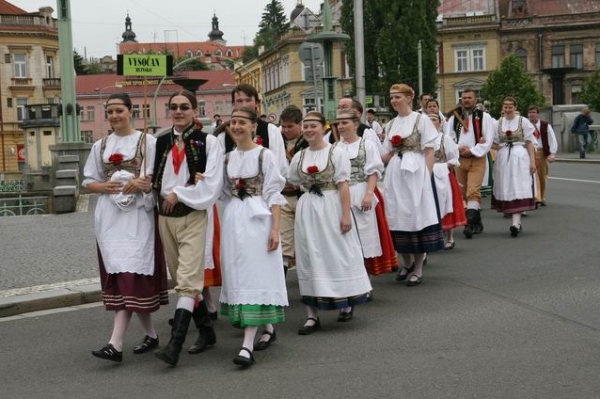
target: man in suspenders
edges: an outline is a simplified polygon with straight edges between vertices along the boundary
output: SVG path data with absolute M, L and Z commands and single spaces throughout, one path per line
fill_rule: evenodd
M 483 232 L 483 226 L 480 212 L 481 208 L 481 188 L 486 168 L 487 154 L 490 150 L 493 142 L 495 125 L 493 118 L 486 112 L 476 108 L 476 94 L 473 89 L 467 88 L 461 94 L 461 107 L 457 108 L 445 126 L 445 133 L 454 138 L 458 145 L 460 154 L 459 165 L 456 171 L 457 179 L 467 208 L 467 224 L 462 232 L 469 240 L 473 235 Z

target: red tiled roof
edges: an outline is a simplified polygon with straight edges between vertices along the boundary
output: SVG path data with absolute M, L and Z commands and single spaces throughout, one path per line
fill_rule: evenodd
M 0 0 L 0 14 L 3 15 L 26 15 L 29 13 L 28 12 L 4 0 Z
M 126 77 L 114 74 L 99 74 L 95 75 L 82 75 L 76 77 L 76 91 L 77 95 L 96 95 L 102 93 L 104 96 L 114 92 L 120 92 L 127 91 L 140 93 L 143 90 L 141 86 L 134 86 L 116 87 L 116 85 L 127 80 Z M 235 85 L 235 80 L 232 71 L 225 70 L 219 71 L 190 71 L 185 73 L 185 76 L 192 79 L 207 79 L 206 83 L 199 87 L 199 91 L 219 90 L 228 89 L 228 85 Z M 173 84 L 166 84 L 161 87 L 161 91 L 172 91 L 180 89 L 180 86 Z M 151 96 L 156 88 L 156 84 L 148 85 L 149 96 Z M 157 79 L 149 78 L 149 80 L 161 80 Z
M 579 14 L 583 13 L 600 12 L 600 0 L 527 0 L 528 15 L 531 16 L 535 15 L 539 16 L 560 15 Z M 514 17 L 510 9 L 511 1 L 509 0 L 500 0 L 500 7 L 501 15 L 510 17 Z

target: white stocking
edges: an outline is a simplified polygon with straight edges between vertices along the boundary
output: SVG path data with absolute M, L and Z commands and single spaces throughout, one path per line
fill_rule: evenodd
M 248 349 L 252 352 L 254 348 L 254 341 L 256 334 L 258 330 L 258 326 L 249 326 L 244 328 L 244 338 L 242 346 Z M 250 357 L 248 353 L 244 350 L 241 350 L 238 355 L 248 358 Z
M 141 325 L 146 335 L 152 338 L 157 338 L 157 334 L 154 328 L 152 321 L 151 314 L 149 313 L 142 313 L 138 312 L 137 315 Z
M 125 334 L 127 330 L 132 316 L 132 312 L 125 310 L 120 310 L 115 313 L 113 331 L 109 343 L 112 344 L 117 351 L 121 352 L 124 340 Z
M 512 225 L 516 226 L 520 226 L 521 224 L 521 213 L 513 213 L 512 216 Z

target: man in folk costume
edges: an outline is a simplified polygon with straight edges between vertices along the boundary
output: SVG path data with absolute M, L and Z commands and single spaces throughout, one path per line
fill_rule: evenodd
M 537 142 L 535 145 L 536 149 L 536 169 L 537 173 L 536 186 L 536 206 L 546 206 L 546 189 L 548 176 L 549 164 L 555 161 L 558 146 L 555 133 L 551 125 L 547 122 L 539 119 L 539 107 L 533 105 L 528 108 L 528 118 L 535 128 L 534 134 Z
M 157 357 L 172 366 L 177 364 L 186 336 L 190 321 L 194 320 L 200 334 L 196 344 L 206 347 L 217 343 L 209 313 L 201 294 L 204 285 L 205 251 L 207 223 L 207 212 L 216 202 L 221 192 L 223 181 L 223 151 L 216 138 L 199 130 L 194 122 L 198 106 L 196 96 L 191 91 L 183 90 L 171 96 L 168 104 L 173 123 L 173 130 L 157 139 L 153 181 L 153 186 L 158 194 L 159 214 L 159 230 L 163 243 L 168 266 L 172 277 L 177 283 L 175 290 L 179 296 L 173 321 L 170 341 L 167 346 L 154 352 Z M 195 173 L 201 173 L 205 178 L 195 183 Z
M 297 202 L 302 193 L 299 186 L 287 182 L 282 193 L 287 201 L 287 204 L 281 207 L 280 218 L 280 226 L 283 257 L 285 272 L 295 265 L 295 248 L 294 235 L 295 213 Z M 285 144 L 287 161 L 290 162 L 295 154 L 308 147 L 308 142 L 302 137 L 302 112 L 296 105 L 290 105 L 283 110 L 280 116 L 280 128 Z
M 476 92 L 469 88 L 462 91 L 461 106 L 454 111 L 445 127 L 445 132 L 456 140 L 460 152 L 459 165 L 456 172 L 462 196 L 467 206 L 467 224 L 462 232 L 466 238 L 472 238 L 473 234 L 477 234 L 483 232 L 483 226 L 480 212 L 481 208 L 481 189 L 486 168 L 487 156 L 493 143 L 495 128 L 494 120 L 488 113 L 476 108 Z
M 270 150 L 274 153 L 279 170 L 282 175 L 286 176 L 288 167 L 285 153 L 284 142 L 279 128 L 275 125 L 259 118 L 254 142 Z M 257 110 L 260 103 L 258 92 L 254 87 L 248 84 L 238 84 L 232 91 L 231 96 L 233 109 L 236 110 L 244 106 Z M 233 150 L 235 143 L 228 132 L 229 128 L 229 123 L 224 123 L 221 129 L 217 129 L 215 132 L 225 152 L 228 153 Z

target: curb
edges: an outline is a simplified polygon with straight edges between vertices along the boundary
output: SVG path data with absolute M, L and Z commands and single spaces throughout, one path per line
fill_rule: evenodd
M 592 159 L 584 158 L 586 159 L 572 158 L 556 158 L 555 162 L 570 163 L 585 163 L 589 164 L 600 163 L 600 159 Z
M 97 302 L 102 300 L 101 290 L 99 284 L 91 284 L 68 288 L 64 288 L 38 292 L 24 295 L 0 298 L 0 318 L 18 315 L 20 314 L 63 307 L 67 307 Z

